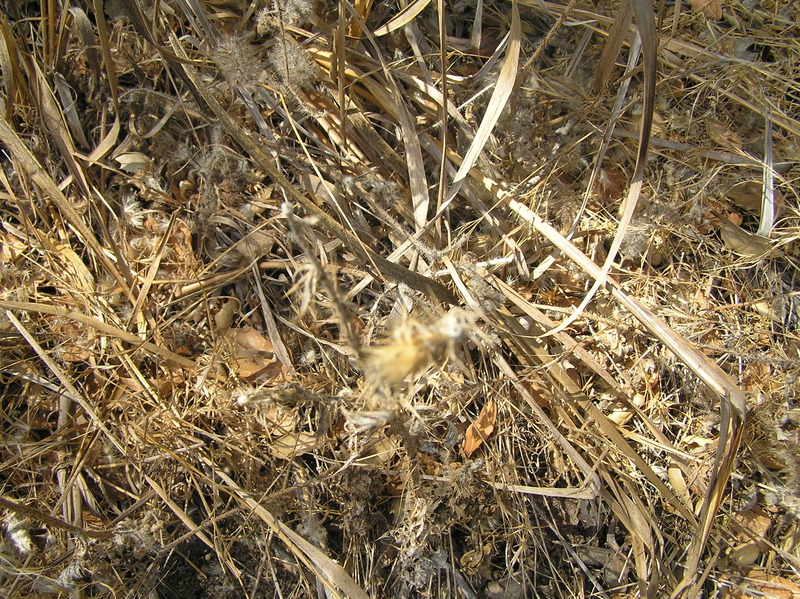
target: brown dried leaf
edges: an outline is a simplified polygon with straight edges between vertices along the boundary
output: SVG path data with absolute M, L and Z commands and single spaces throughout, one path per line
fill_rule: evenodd
M 377 438 L 366 446 L 363 459 L 361 458 L 364 463 L 377 468 L 382 468 L 398 454 L 400 448 L 395 437 L 389 436 Z
M 239 308 L 239 302 L 235 299 L 230 299 L 223 304 L 219 311 L 214 317 L 215 327 L 219 330 L 229 329 L 233 321 L 235 315 Z
M 718 145 L 729 149 L 742 151 L 742 139 L 737 133 L 733 131 L 723 122 L 715 119 L 706 119 L 706 126 L 708 137 Z
M 753 568 L 746 572 L 746 580 L 734 585 L 722 587 L 721 598 L 733 598 L 737 599 L 756 596 L 769 597 L 776 599 L 800 599 L 800 587 L 794 582 L 786 578 L 769 574 L 761 568 Z M 722 579 L 730 579 L 730 575 L 725 575 Z
M 495 400 L 489 400 L 483 407 L 479 415 L 473 423 L 467 428 L 464 444 L 464 453 L 468 455 L 474 452 L 491 434 L 494 431 L 497 413 L 497 408 Z
M 759 540 L 765 538 L 772 524 L 772 520 L 759 506 L 733 515 L 733 521 L 735 522 L 737 532 L 736 539 L 742 541 Z M 762 549 L 766 550 L 768 546 L 764 544 Z
M 741 226 L 744 221 L 743 217 L 740 213 L 736 212 L 731 212 L 727 217 L 728 221 L 737 226 Z
M 740 255 L 754 257 L 761 257 L 766 255 L 772 251 L 773 247 L 768 239 L 748 232 L 741 228 L 725 220 L 720 220 L 720 231 L 722 239 L 726 246 L 734 252 Z
M 691 7 L 694 12 L 698 12 L 708 19 L 718 20 L 722 18 L 722 8 L 720 0 L 690 0 Z
M 746 542 L 738 545 L 730 550 L 728 558 L 740 568 L 744 568 L 752 566 L 757 561 L 761 554 L 758 544 L 754 542 Z
M 319 439 L 315 434 L 307 432 L 295 432 L 283 436 L 277 439 L 270 444 L 269 450 L 272 455 L 279 459 L 290 459 L 309 452 L 315 448 Z
M 283 366 L 276 360 L 265 360 L 261 358 L 246 357 L 248 358 L 236 358 L 236 364 L 237 374 L 242 379 L 248 381 L 254 381 L 257 379 L 276 379 L 283 373 Z
M 753 214 L 760 214 L 762 194 L 762 186 L 760 182 L 754 181 L 739 182 L 726 192 L 726 197 L 730 200 L 737 206 Z
M 68 342 L 61 345 L 59 354 L 60 358 L 66 362 L 81 363 L 87 362 L 90 358 L 90 354 L 87 349 L 74 342 Z
M 273 235 L 257 230 L 255 230 L 239 241 L 231 248 L 236 251 L 247 261 L 252 261 L 257 260 L 269 253 L 273 246 L 275 241 Z
M 759 181 L 745 181 L 737 184 L 732 187 L 725 193 L 725 197 L 738 207 L 749 212 L 754 215 L 760 216 L 762 208 L 763 183 Z M 784 198 L 779 189 L 775 189 L 774 192 L 776 212 L 774 217 L 779 218 L 785 209 L 786 203 Z
M 233 356 L 236 364 L 237 375 L 244 380 L 253 380 L 260 377 L 276 378 L 282 372 L 282 366 L 275 358 L 273 347 L 269 340 L 251 326 L 247 326 L 239 328 L 231 328 L 223 330 L 223 337 L 231 344 Z
M 272 354 L 273 350 L 272 344 L 260 333 L 250 326 L 243 327 L 234 329 L 230 328 L 223 332 L 226 338 L 233 342 L 237 357 L 242 356 L 251 355 L 255 352 L 262 352 Z
M 96 335 L 94 331 L 77 323 L 61 321 L 53 325 L 51 329 L 56 336 L 63 340 L 58 349 L 58 353 L 61 359 L 67 362 L 79 363 L 88 361 L 91 358 L 90 349 L 95 345 Z

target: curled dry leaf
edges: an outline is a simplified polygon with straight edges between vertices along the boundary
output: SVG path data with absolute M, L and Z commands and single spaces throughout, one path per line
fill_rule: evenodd
M 722 9 L 721 0 L 690 0 L 691 7 L 694 12 L 698 12 L 708 19 L 713 19 L 718 20 L 722 18 Z
M 239 302 L 235 299 L 230 299 L 222 305 L 219 311 L 214 317 L 215 327 L 219 330 L 229 329 L 233 321 L 234 316 L 239 308 Z
M 244 380 L 254 380 L 260 377 L 267 376 L 275 379 L 280 373 L 282 369 L 280 364 L 275 358 L 273 347 L 269 340 L 251 326 L 246 326 L 239 328 L 228 328 L 223 331 L 223 337 L 231 344 L 233 357 L 235 361 L 237 375 Z
M 756 257 L 764 257 L 774 249 L 769 240 L 761 236 L 750 233 L 730 222 L 723 219 L 720 222 L 720 233 L 723 241 L 727 247 L 735 253 L 743 256 Z
M 761 568 L 756 567 L 746 571 L 746 578 L 741 581 L 736 580 L 729 586 L 724 586 L 719 597 L 736 599 L 756 596 L 769 597 L 777 599 L 800 599 L 800 587 L 793 581 L 783 577 L 770 574 Z M 731 576 L 726 574 L 722 577 L 723 581 L 730 580 Z
M 727 148 L 731 150 L 738 151 L 742 151 L 742 141 L 741 136 L 731 129 L 728 125 L 721 121 L 716 119 L 706 119 L 706 127 L 709 138 L 721 147 Z
M 143 153 L 137 152 L 122 153 L 114 159 L 120 164 L 121 169 L 129 173 L 134 174 L 140 170 L 153 168 L 153 163 L 151 159 Z
M 251 232 L 245 237 L 236 243 L 232 249 L 240 254 L 245 263 L 259 259 L 269 253 L 274 244 L 274 237 L 271 235 L 262 231 L 256 230 Z
M 290 459 L 308 453 L 317 446 L 318 438 L 315 434 L 307 432 L 294 432 L 283 436 L 273 441 L 270 445 L 269 450 L 272 455 L 279 459 Z
M 497 413 L 497 408 L 495 400 L 489 400 L 483 407 L 479 415 L 473 423 L 467 428 L 463 449 L 465 454 L 469 455 L 479 448 L 482 444 L 491 434 L 494 431 Z

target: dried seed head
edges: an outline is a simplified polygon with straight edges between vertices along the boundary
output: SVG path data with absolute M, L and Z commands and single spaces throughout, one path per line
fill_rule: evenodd
M 123 197 L 122 208 L 123 208 L 122 219 L 125 225 L 130 228 L 139 229 L 143 228 L 145 220 L 146 212 L 138 200 L 132 195 L 127 195 Z
M 268 63 L 277 77 L 280 84 L 291 90 L 311 89 L 320 78 L 318 67 L 307 50 L 289 38 L 283 38 L 270 49 L 268 56 Z
M 436 323 L 424 323 L 413 320 L 408 320 L 397 327 L 388 343 L 368 348 L 364 366 L 368 378 L 380 385 L 396 385 L 408 377 L 435 363 L 439 363 L 455 358 L 455 345 L 467 339 L 469 328 L 474 324 L 474 317 L 469 313 L 459 308 L 454 308 Z
M 234 88 L 242 87 L 250 90 L 262 77 L 263 70 L 258 57 L 254 48 L 244 40 L 234 37 L 223 38 L 213 52 L 212 56 L 223 76 L 230 86 Z
M 256 31 L 261 35 L 265 35 L 284 27 L 300 27 L 311 21 L 313 16 L 316 2 L 313 0 L 283 0 L 273 2 L 273 8 L 263 8 L 256 16 Z
M 407 323 L 398 328 L 390 342 L 385 345 L 369 348 L 365 364 L 365 369 L 369 377 L 379 384 L 395 385 L 401 382 L 408 376 L 420 370 L 432 360 L 428 349 L 422 342 L 422 335 L 417 334 L 416 327 Z
M 463 341 L 467 338 L 468 332 L 475 324 L 473 314 L 459 308 L 452 308 L 436 325 L 436 330 L 446 339 L 448 343 L 459 343 Z

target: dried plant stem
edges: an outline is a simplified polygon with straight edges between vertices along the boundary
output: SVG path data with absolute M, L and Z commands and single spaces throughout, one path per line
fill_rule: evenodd
M 113 533 L 110 531 L 85 529 L 60 520 L 48 514 L 26 505 L 22 504 L 0 495 L 0 507 L 11 511 L 32 520 L 54 528 L 60 530 L 68 531 L 87 538 L 96 539 L 107 539 L 112 537 Z
M 136 347 L 140 347 L 157 356 L 172 361 L 181 366 L 190 370 L 194 370 L 195 366 L 194 362 L 167 349 L 103 322 L 78 312 L 56 306 L 34 303 L 4 301 L 0 299 L 0 308 L 8 311 L 17 310 L 47 314 L 76 321 L 91 327 L 102 334 L 119 339 Z
M 291 203 L 287 201 L 281 206 L 282 215 L 286 220 L 290 230 L 293 234 L 294 238 L 303 249 L 306 256 L 313 268 L 315 273 L 320 279 L 330 295 L 330 299 L 338 315 L 340 328 L 350 348 L 358 355 L 360 351 L 360 342 L 351 325 L 351 315 L 338 289 L 316 257 L 315 250 L 306 238 L 306 233 L 302 228 L 307 225 L 301 222 L 294 214 Z

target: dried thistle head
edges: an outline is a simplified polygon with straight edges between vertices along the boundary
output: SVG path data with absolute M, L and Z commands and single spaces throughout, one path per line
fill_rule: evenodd
M 263 72 L 260 61 L 255 49 L 244 39 L 233 36 L 222 39 L 211 55 L 219 68 L 221 73 L 230 86 L 235 89 L 242 88 L 250 90 L 261 80 Z
M 256 30 L 259 34 L 264 35 L 281 28 L 293 26 L 300 27 L 311 21 L 315 8 L 315 0 L 277 0 L 273 2 L 273 7 L 263 9 L 257 14 L 256 21 Z
M 284 91 L 295 92 L 299 90 L 312 88 L 320 78 L 318 67 L 307 50 L 288 37 L 283 37 L 271 48 L 268 54 L 268 63 L 278 80 L 278 84 Z
M 434 322 L 422 322 L 418 320 L 408 319 L 396 328 L 389 341 L 385 344 L 368 348 L 364 362 L 364 369 L 369 379 L 378 385 L 396 385 L 408 377 L 433 364 L 441 364 L 447 361 L 456 359 L 456 345 L 465 340 L 475 323 L 474 315 L 460 308 L 453 308 L 442 318 Z

